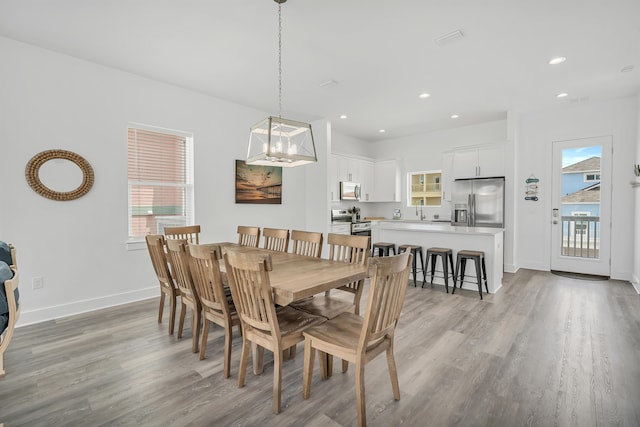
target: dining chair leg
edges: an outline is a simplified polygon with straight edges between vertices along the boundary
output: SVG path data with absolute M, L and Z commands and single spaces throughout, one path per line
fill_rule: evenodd
M 348 369 L 349 364 L 348 361 L 344 360 L 342 360 L 342 373 L 346 373 Z
M 206 319 L 205 319 L 203 327 L 202 337 L 202 341 L 200 347 L 200 351 L 199 358 L 200 360 L 204 360 L 205 358 L 208 336 L 210 325 L 210 321 Z
M 326 364 L 327 368 L 326 372 L 327 374 L 327 378 L 331 377 L 333 372 L 333 355 L 326 353 Z
M 183 303 L 181 303 L 181 310 L 179 323 L 178 334 L 177 338 L 182 338 L 182 337 L 184 322 L 186 314 L 186 305 Z
M 201 322 L 200 323 L 201 310 L 193 309 L 193 315 L 192 338 L 192 352 L 197 353 L 199 349 L 200 328 Z
M 327 354 L 323 352 L 318 350 L 318 358 L 321 369 L 321 378 L 324 382 L 324 380 L 328 379 L 327 369 L 328 360 L 328 356 Z
M 259 375 L 263 373 L 264 367 L 264 348 L 252 342 L 253 364 L 253 369 L 254 375 Z
M 225 328 L 224 351 L 224 378 L 229 378 L 230 376 L 231 350 L 232 344 L 232 327 L 228 324 Z
M 161 292 L 159 306 L 158 319 L 158 323 L 161 323 L 162 321 L 164 307 L 165 299 L 165 294 L 162 290 Z
M 400 392 L 397 371 L 393 349 L 393 343 L 386 349 L 389 373 L 391 381 L 394 397 L 395 400 L 400 400 Z
M 245 338 L 243 338 L 243 343 L 240 362 L 238 378 L 238 387 L 241 388 L 245 386 L 246 371 L 248 362 L 248 358 L 250 349 L 250 342 Z
M 176 315 L 177 303 L 177 297 L 174 296 L 176 295 L 172 295 L 170 299 L 170 315 L 169 334 L 173 336 Z
M 303 399 L 308 399 L 310 395 L 311 384 L 313 371 L 313 367 L 315 355 L 315 348 L 312 347 L 310 338 L 305 338 L 304 359 L 303 382 Z M 321 366 L 323 361 L 320 361 Z
M 273 390 L 273 396 L 272 407 L 274 414 L 279 414 L 281 407 L 281 396 L 282 376 L 283 354 L 282 350 L 277 344 L 274 350 L 274 367 Z
M 296 357 L 297 351 L 297 347 L 298 346 L 294 345 L 289 348 L 290 355 L 289 353 L 290 360 Z
M 357 402 L 358 422 L 358 426 L 362 427 L 366 426 L 366 416 L 365 395 L 364 372 L 364 361 L 356 362 L 356 398 Z

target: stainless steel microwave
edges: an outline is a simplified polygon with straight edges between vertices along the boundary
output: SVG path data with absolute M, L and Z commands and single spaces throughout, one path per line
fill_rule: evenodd
M 360 196 L 361 188 L 359 183 L 340 181 L 340 200 L 360 200 Z

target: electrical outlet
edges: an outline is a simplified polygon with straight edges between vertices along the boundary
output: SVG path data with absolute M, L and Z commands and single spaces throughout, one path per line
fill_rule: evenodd
M 32 280 L 32 289 L 36 290 L 44 288 L 43 277 L 34 277 Z

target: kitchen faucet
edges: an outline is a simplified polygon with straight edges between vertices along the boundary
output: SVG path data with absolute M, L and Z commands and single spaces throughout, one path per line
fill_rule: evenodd
M 418 215 L 418 205 L 416 205 L 416 216 L 419 216 L 420 218 L 420 220 L 423 220 L 427 217 L 423 214 L 422 207 L 421 205 L 420 207 L 420 211 Z

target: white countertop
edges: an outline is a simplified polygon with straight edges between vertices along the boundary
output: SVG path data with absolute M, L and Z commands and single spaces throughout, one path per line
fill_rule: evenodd
M 372 221 L 372 226 L 381 229 L 412 230 L 429 232 L 442 233 L 489 235 L 495 235 L 504 232 L 504 228 L 479 227 L 453 226 L 449 223 L 441 222 L 433 222 L 425 220 L 380 220 L 378 221 Z

